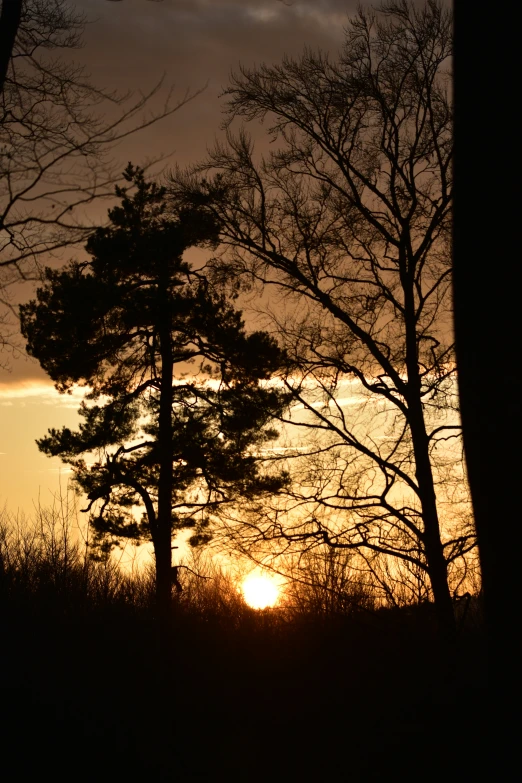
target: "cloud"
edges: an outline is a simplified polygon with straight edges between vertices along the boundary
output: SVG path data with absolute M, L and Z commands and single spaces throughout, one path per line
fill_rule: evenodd
M 64 407 L 77 409 L 85 393 L 85 389 L 79 388 L 74 388 L 70 394 L 60 394 L 55 388 L 51 381 L 46 382 L 42 381 L 13 380 L 10 384 L 0 381 L 0 406 L 11 406 L 16 404 L 23 405 L 30 403 L 49 405 L 59 405 Z
M 352 396 L 354 397 L 335 398 L 335 404 L 332 400 L 330 404 L 330 411 L 335 414 L 336 406 L 345 407 L 355 405 L 362 405 L 366 403 L 366 400 L 362 399 L 361 396 Z M 323 400 L 312 402 L 306 406 L 301 403 L 291 406 L 291 411 L 297 411 L 311 408 L 321 410 L 325 408 L 327 403 Z
M 181 141 L 182 150 L 193 135 L 197 104 L 210 120 L 203 129 L 208 143 L 220 122 L 219 93 L 227 83 L 230 71 L 237 69 L 240 62 L 246 65 L 280 61 L 284 54 L 298 55 L 305 45 L 331 50 L 339 48 L 349 13 L 355 11 L 356 2 L 335 0 L 298 0 L 290 5 L 274 0 L 165 0 L 160 3 L 150 3 L 143 0 L 126 0 L 122 4 L 84 0 L 81 5 L 93 21 L 86 31 L 86 44 L 80 58 L 92 72 L 95 82 L 117 84 L 124 88 L 142 88 L 152 83 L 165 72 L 169 81 L 174 81 L 180 94 L 188 87 L 196 88 L 209 83 L 203 98 L 183 110 L 183 119 L 176 145 Z

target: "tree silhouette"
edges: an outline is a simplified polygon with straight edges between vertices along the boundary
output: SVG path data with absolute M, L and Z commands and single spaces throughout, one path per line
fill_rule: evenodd
M 46 270 L 46 284 L 38 290 L 36 299 L 21 307 L 22 331 L 28 342 L 28 352 L 38 360 L 63 393 L 77 383 L 91 388 L 80 410 L 83 421 L 78 430 L 52 430 L 37 443 L 43 452 L 60 457 L 73 466 L 76 481 L 87 495 L 97 542 L 108 547 L 118 537 L 153 541 L 156 565 L 158 602 L 165 608 L 170 600 L 172 535 L 192 526 L 194 544 L 205 539 L 209 522 L 222 505 L 242 497 L 277 491 L 285 481 L 284 473 L 263 473 L 259 466 L 259 448 L 278 434 L 269 425 L 274 416 L 281 414 L 286 394 L 262 384 L 279 368 L 284 357 L 273 339 L 263 332 L 246 333 L 239 311 L 209 286 L 203 270 L 195 270 L 181 258 L 187 248 L 211 243 L 217 235 L 213 221 L 197 211 L 167 211 L 164 189 L 145 181 L 142 171 L 129 166 L 124 177 L 135 189 L 132 195 L 125 189 L 116 188 L 122 204 L 109 211 L 110 226 L 98 229 L 86 244 L 92 260 L 84 263 L 73 262 L 60 271 Z M 134 511 L 137 506 L 145 510 L 140 520 Z M 89 453 L 97 456 L 91 464 L 86 458 Z
M 520 372 L 515 357 L 519 354 L 520 310 L 518 286 L 512 284 L 519 271 L 519 206 L 510 196 L 513 180 L 513 151 L 518 145 L 519 127 L 517 108 L 509 99 L 510 82 L 505 75 L 514 72 L 518 62 L 518 29 L 500 15 L 468 15 L 460 3 L 455 5 L 455 181 L 454 272 L 455 328 L 464 445 L 480 555 L 483 600 L 488 640 L 488 679 L 490 689 L 482 703 L 482 724 L 486 731 L 484 746 L 493 775 L 507 777 L 519 762 L 517 725 L 513 718 L 513 704 L 520 692 L 520 637 L 518 623 L 520 577 L 512 555 L 518 555 L 519 514 L 518 510 L 519 450 L 516 423 L 520 414 Z M 496 121 L 476 122 L 486 85 L 496 85 L 489 104 Z M 481 214 L 488 217 L 478 226 L 473 208 L 477 192 L 482 192 Z M 493 51 L 485 58 L 482 44 L 486 39 L 493 42 Z M 478 168 L 475 149 L 485 150 Z
M 223 254 L 217 274 L 248 275 L 251 280 L 278 287 L 292 304 L 278 322 L 288 350 L 301 369 L 300 381 L 289 377 L 287 384 L 310 417 L 303 425 L 320 435 L 301 495 L 292 499 L 309 513 L 286 527 L 272 514 L 262 531 L 302 544 L 354 548 L 398 558 L 421 568 L 429 576 L 441 628 L 446 637 L 454 637 L 455 629 L 447 566 L 475 546 L 471 524 L 441 529 L 440 508 L 443 474 L 437 465 L 442 443 L 459 435 L 454 378 L 450 290 L 451 269 L 452 113 L 447 65 L 452 52 L 452 14 L 432 0 L 421 10 L 405 2 L 384 2 L 375 14 L 362 10 L 351 20 L 343 52 L 336 63 L 323 54 L 306 51 L 299 60 L 285 58 L 281 65 L 242 69 L 227 90 L 229 119 L 267 120 L 275 151 L 259 163 L 245 130 L 234 135 L 229 126 L 227 145 L 218 145 L 205 164 L 173 175 L 173 193 L 218 217 Z M 340 380 L 354 379 L 376 407 L 367 427 L 338 402 Z M 466 486 L 457 461 L 454 482 Z M 313 493 L 307 478 L 314 471 L 318 480 Z M 380 431 L 372 429 L 379 416 L 384 423 Z M 329 460 L 318 464 L 320 450 Z

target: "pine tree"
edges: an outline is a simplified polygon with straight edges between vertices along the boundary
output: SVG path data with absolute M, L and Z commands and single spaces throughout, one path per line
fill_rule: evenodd
M 21 307 L 22 329 L 30 355 L 36 357 L 62 393 L 78 384 L 89 388 L 79 412 L 83 420 L 77 431 L 52 429 L 37 443 L 41 451 L 70 463 L 78 486 L 86 493 L 97 544 L 107 550 L 121 538 L 152 541 L 155 555 L 157 600 L 162 607 L 170 605 L 172 539 L 180 530 L 193 527 L 193 544 L 207 539 L 209 522 L 221 507 L 242 497 L 274 492 L 287 480 L 283 473 L 263 472 L 260 465 L 260 447 L 278 435 L 270 423 L 285 408 L 285 395 L 267 382 L 285 359 L 276 342 L 265 332 L 246 333 L 241 315 L 224 295 L 211 287 L 204 275 L 182 259 L 186 248 L 211 244 L 218 234 L 214 222 L 195 210 L 177 210 L 166 203 L 164 189 L 146 181 L 141 170 L 129 166 L 124 174 L 130 188 L 116 188 L 122 203 L 109 212 L 110 224 L 96 231 L 85 246 L 91 257 L 87 262 L 72 262 L 60 271 L 47 270 L 44 286 L 37 290 L 36 299 Z M 144 511 L 140 519 L 135 511 L 138 506 Z

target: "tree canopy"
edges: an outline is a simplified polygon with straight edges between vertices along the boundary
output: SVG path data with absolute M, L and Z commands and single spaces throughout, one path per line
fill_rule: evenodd
M 29 353 L 37 358 L 62 393 L 78 383 L 89 388 L 79 412 L 83 420 L 78 430 L 52 430 L 37 443 L 44 453 L 55 455 L 72 465 L 77 483 L 88 496 L 93 528 L 101 544 L 121 537 L 152 541 L 164 597 L 170 577 L 171 535 L 187 527 L 194 528 L 194 542 L 203 540 L 211 516 L 223 505 L 242 497 L 276 492 L 285 481 L 284 473 L 260 470 L 260 449 L 277 435 L 270 422 L 283 411 L 287 395 L 267 381 L 280 369 L 285 358 L 274 339 L 264 332 L 247 333 L 241 316 L 226 296 L 210 286 L 203 269 L 195 269 L 182 258 L 186 249 L 215 242 L 217 235 L 214 221 L 197 210 L 167 208 L 164 189 L 146 181 L 142 171 L 129 166 L 124 176 L 134 189 L 116 188 L 122 203 L 109 212 L 110 224 L 96 231 L 86 245 L 92 259 L 86 262 L 73 262 L 60 271 L 47 270 L 45 283 L 37 292 L 36 299 L 21 307 L 22 329 Z M 137 505 L 143 508 L 141 519 L 136 514 Z
M 217 145 L 205 163 L 171 176 L 174 197 L 205 210 L 218 221 L 222 251 L 215 274 L 239 276 L 280 291 L 286 306 L 274 317 L 286 349 L 301 372 L 288 376 L 286 384 L 309 415 L 302 428 L 316 433 L 307 467 L 301 470 L 302 486 L 294 482 L 290 508 L 301 507 L 283 523 L 280 505 L 258 518 L 263 541 L 267 535 L 300 545 L 325 545 L 389 557 L 419 568 L 429 577 L 441 624 L 452 636 L 454 627 L 447 567 L 458 560 L 465 572 L 465 553 L 475 545 L 469 514 L 454 519 L 452 510 L 466 507 L 462 472 L 460 454 L 444 457 L 444 444 L 459 435 L 451 314 L 452 112 L 449 63 L 452 53 L 452 14 L 434 0 L 421 9 L 402 1 L 384 3 L 372 13 L 361 8 L 348 25 L 344 47 L 338 59 L 307 49 L 299 59 L 285 58 L 280 65 L 242 68 L 227 90 L 228 141 Z M 274 150 L 261 159 L 244 127 L 234 132 L 234 121 L 266 121 Z M 348 381 L 360 391 L 358 404 L 348 408 L 341 400 Z

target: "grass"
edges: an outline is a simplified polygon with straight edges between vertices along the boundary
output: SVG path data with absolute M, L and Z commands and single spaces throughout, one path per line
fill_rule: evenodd
M 146 570 L 125 572 L 112 561 L 96 562 L 90 559 L 82 538 L 74 535 L 71 515 L 40 510 L 33 523 L 4 516 L 0 531 L 0 604 L 4 642 L 1 648 L 3 767 L 9 780 L 32 780 L 43 776 L 55 780 L 275 781 L 417 779 L 425 774 L 464 781 L 480 760 L 475 749 L 481 730 L 477 707 L 483 697 L 481 682 L 481 621 L 468 619 L 461 635 L 451 678 L 442 666 L 432 619 L 425 607 L 381 608 L 361 581 L 345 579 L 332 593 L 331 580 L 315 573 L 308 583 L 293 581 L 282 606 L 275 610 L 254 611 L 245 605 L 233 576 L 214 564 L 198 562 L 208 579 L 184 572 L 184 590 L 174 602 L 169 624 L 159 622 L 154 613 L 152 573 Z

